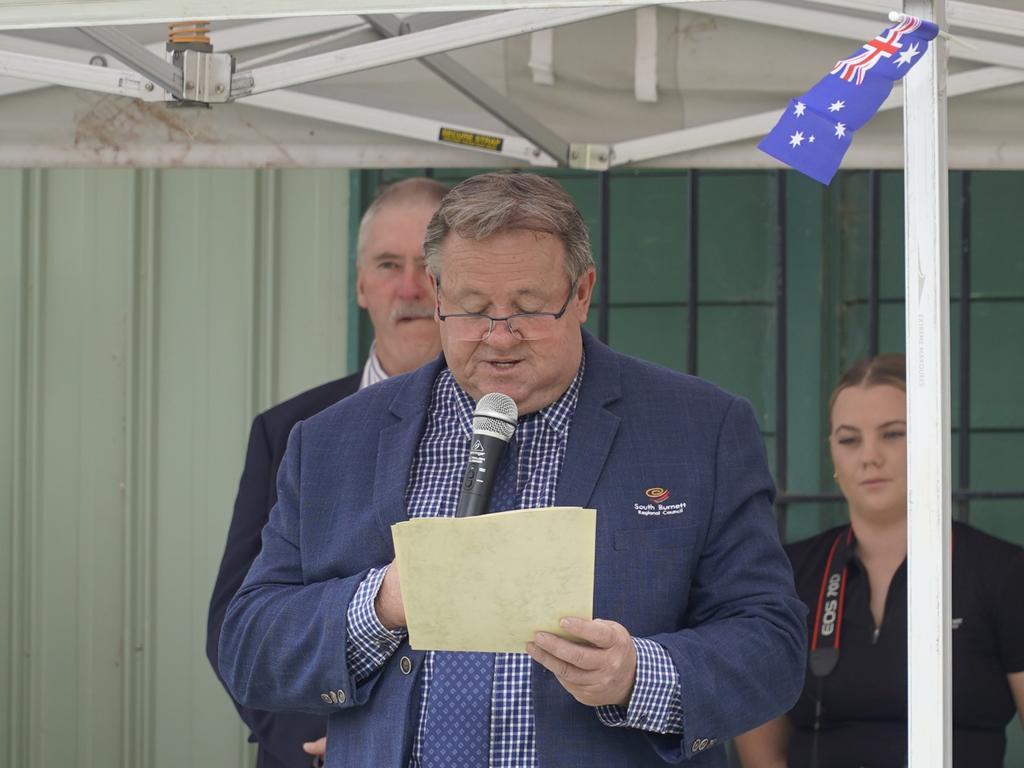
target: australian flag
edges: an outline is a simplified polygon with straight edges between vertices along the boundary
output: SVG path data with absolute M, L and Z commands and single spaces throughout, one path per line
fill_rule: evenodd
M 938 34 L 938 28 L 934 23 L 910 16 L 903 16 L 901 21 L 866 43 L 859 52 L 838 62 L 832 70 L 807 93 L 791 102 L 773 129 L 757 146 L 760 150 L 823 184 L 830 183 L 850 145 L 853 133 L 871 119 L 889 95 L 895 81 L 901 78 L 924 54 L 930 41 Z

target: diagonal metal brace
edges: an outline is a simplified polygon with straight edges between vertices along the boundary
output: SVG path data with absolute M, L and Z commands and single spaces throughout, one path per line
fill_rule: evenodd
M 116 27 L 95 26 L 77 28 L 84 34 L 100 45 L 137 72 L 143 75 L 180 100 L 182 97 L 182 74 L 170 64 Z
M 567 164 L 569 156 L 569 143 L 546 126 L 446 54 L 432 54 L 418 59 L 429 69 L 485 110 L 541 149 L 563 166 Z M 413 31 L 396 16 L 389 14 L 373 14 L 361 16 L 383 37 L 396 37 L 406 32 Z

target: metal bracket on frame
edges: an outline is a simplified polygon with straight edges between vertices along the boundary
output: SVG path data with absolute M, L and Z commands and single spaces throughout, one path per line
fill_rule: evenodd
M 182 97 L 186 100 L 204 103 L 226 103 L 232 95 L 232 79 L 234 67 L 234 57 L 227 53 L 214 53 L 191 50 L 187 50 L 182 52 Z
M 570 168 L 601 171 L 608 170 L 611 164 L 611 152 L 610 145 L 604 144 L 578 143 L 570 143 L 568 163 Z

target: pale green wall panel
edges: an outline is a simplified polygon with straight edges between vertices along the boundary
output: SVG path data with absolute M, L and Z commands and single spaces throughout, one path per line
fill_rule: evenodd
M 251 417 L 275 399 L 345 373 L 348 178 L 338 171 L 59 171 L 0 171 L 0 324 L 0 352 L 7 363 L 0 374 L 0 551 L 4 552 L 0 598 L 0 765 L 126 766 L 249 765 L 253 759 L 243 726 L 205 659 L 206 609 L 227 531 Z
M 153 753 L 155 766 L 177 765 L 181 744 L 190 744 L 193 761 L 220 765 L 231 759 L 234 744 L 226 737 L 230 720 L 212 717 L 197 704 L 217 694 L 204 655 L 205 627 L 198 621 L 215 575 L 222 518 L 215 510 L 231 509 L 232 485 L 226 477 L 236 477 L 244 445 L 236 438 L 246 430 L 248 311 L 251 293 L 244 279 L 252 249 L 254 175 L 242 170 L 213 175 L 171 170 L 162 174 L 158 194 L 162 219 L 156 246 L 158 261 L 156 312 L 158 354 L 157 361 L 156 464 L 160 468 L 156 483 L 153 567 L 154 642 Z
M 278 373 L 268 404 L 296 394 L 308 386 L 304 373 L 312 368 L 319 381 L 326 381 L 338 377 L 346 370 L 345 343 L 336 330 L 346 327 L 347 297 L 332 295 L 330 286 L 348 286 L 348 262 L 337 257 L 339 250 L 347 251 L 348 235 L 347 230 L 348 210 L 339 208 L 338 201 L 348 200 L 349 186 L 347 177 L 335 172 L 320 171 L 303 175 L 278 173 L 275 190 L 279 214 L 275 236 L 275 283 L 278 287 L 272 310 L 277 358 L 281 363 L 272 369 Z M 309 359 L 308 350 L 292 342 L 297 338 L 308 338 L 311 347 L 323 351 L 317 359 Z M 310 290 L 319 285 L 321 290 Z
M 22 536 L 25 497 L 24 456 L 24 399 L 22 393 L 25 367 L 23 338 L 26 286 L 26 258 L 24 237 L 24 209 L 27 193 L 27 175 L 20 171 L 0 170 L 0 235 L 3 245 L 3 257 L 0 261 L 0 360 L 5 361 L 0 367 L 0 763 L 13 766 L 22 746 L 26 666 L 23 661 L 21 637 L 24 627 Z
M 30 737 L 44 763 L 106 766 L 120 763 L 123 587 L 125 573 L 123 467 L 125 448 L 123 405 L 126 399 L 124 373 L 131 237 L 123 222 L 132 198 L 132 176 L 128 171 L 101 175 L 80 171 L 47 173 L 42 189 L 41 307 L 39 396 L 42 402 L 39 451 L 42 461 L 39 505 L 34 509 L 31 679 L 32 700 Z M 54 718 L 53 713 L 73 708 L 75 716 Z

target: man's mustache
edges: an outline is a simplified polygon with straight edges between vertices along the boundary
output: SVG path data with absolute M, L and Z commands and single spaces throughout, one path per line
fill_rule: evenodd
M 393 307 L 390 313 L 390 318 L 391 322 L 397 322 L 403 320 L 410 320 L 428 318 L 433 318 L 434 314 L 434 310 L 433 306 L 425 306 L 417 303 L 401 302 Z

